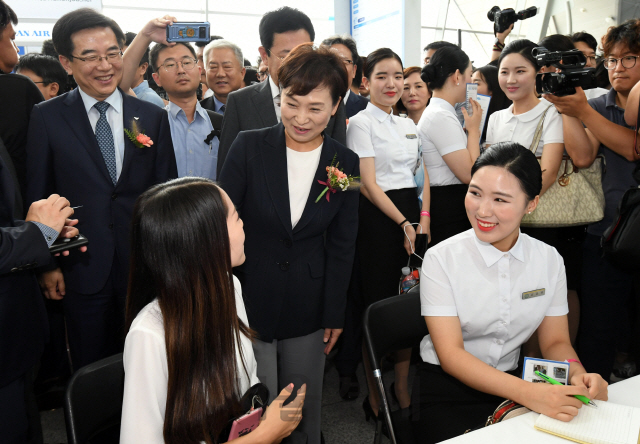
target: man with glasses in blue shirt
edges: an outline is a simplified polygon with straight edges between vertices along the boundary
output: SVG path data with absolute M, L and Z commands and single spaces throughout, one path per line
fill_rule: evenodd
M 136 70 L 136 61 L 141 57 L 152 42 L 156 42 L 149 54 L 149 61 L 153 71 L 153 77 L 157 85 L 164 88 L 170 103 L 165 108 L 168 114 L 178 173 L 179 177 L 191 176 L 204 177 L 216 181 L 216 167 L 218 155 L 219 141 L 217 136 L 222 125 L 222 115 L 207 110 L 197 101 L 197 92 L 201 78 L 201 68 L 198 64 L 196 52 L 192 45 L 185 42 L 167 43 L 166 38 L 166 26 L 176 20 L 175 17 L 167 16 L 149 21 L 130 44 L 124 57 L 124 75 L 120 87 L 126 90 L 132 77 L 131 73 Z

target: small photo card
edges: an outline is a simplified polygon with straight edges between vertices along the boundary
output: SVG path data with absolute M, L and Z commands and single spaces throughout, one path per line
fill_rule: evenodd
M 568 385 L 569 367 L 569 363 L 565 362 L 546 360 L 537 358 L 525 357 L 522 379 L 534 383 L 542 383 L 546 382 L 533 372 L 537 371 L 554 379 L 564 385 Z

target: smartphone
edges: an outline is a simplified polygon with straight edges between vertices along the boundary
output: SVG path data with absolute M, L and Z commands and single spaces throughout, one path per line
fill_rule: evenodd
M 204 42 L 208 43 L 210 40 L 210 26 L 209 22 L 176 22 L 166 27 L 166 38 L 168 42 Z
M 263 408 L 259 407 L 234 420 L 230 432 L 228 441 L 231 441 L 245 435 L 249 434 L 259 426 Z
M 473 115 L 473 109 L 469 100 L 470 98 L 477 101 L 477 98 L 478 84 L 474 83 L 467 83 L 466 86 L 466 98 L 465 105 L 467 112 L 469 116 Z
M 49 248 L 50 253 L 53 254 L 59 253 L 63 251 L 79 248 L 88 244 L 88 239 L 80 234 L 72 238 L 58 238 Z

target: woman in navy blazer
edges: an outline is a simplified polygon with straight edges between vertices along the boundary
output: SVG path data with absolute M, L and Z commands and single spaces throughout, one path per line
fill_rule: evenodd
M 221 185 L 234 203 L 244 222 L 246 263 L 235 270 L 241 281 L 250 327 L 259 334 L 254 346 L 260 380 L 274 393 L 293 380 L 297 387 L 307 382 L 307 393 L 299 430 L 307 434 L 309 444 L 320 444 L 320 415 L 324 360 L 342 331 L 348 287 L 354 254 L 358 214 L 358 192 L 353 190 L 330 192 L 315 202 L 326 186 L 319 183 L 327 180 L 327 168 L 335 160 L 346 175 L 359 176 L 359 158 L 354 152 L 322 133 L 348 87 L 347 73 L 341 60 L 327 48 L 314 49 L 310 43 L 294 48 L 279 70 L 282 101 L 281 106 L 282 123 L 270 128 L 241 132 L 233 143 L 220 175 Z

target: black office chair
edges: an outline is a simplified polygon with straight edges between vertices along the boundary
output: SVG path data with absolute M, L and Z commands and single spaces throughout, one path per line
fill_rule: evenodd
M 123 354 L 118 354 L 83 367 L 74 374 L 68 384 L 65 396 L 64 409 L 68 439 L 69 444 L 115 444 L 119 442 L 124 383 Z
M 384 356 L 391 352 L 417 346 L 428 333 L 426 323 L 420 313 L 420 301 L 419 286 L 411 289 L 408 293 L 386 299 L 372 304 L 366 309 L 363 320 L 364 336 L 369 355 L 370 363 L 377 385 L 381 401 L 379 413 L 383 415 L 388 428 L 389 438 L 393 444 L 397 444 L 392 422 L 390 410 L 382 378 L 381 361 Z M 379 444 L 382 436 L 382 421 L 378 420 L 373 443 Z

